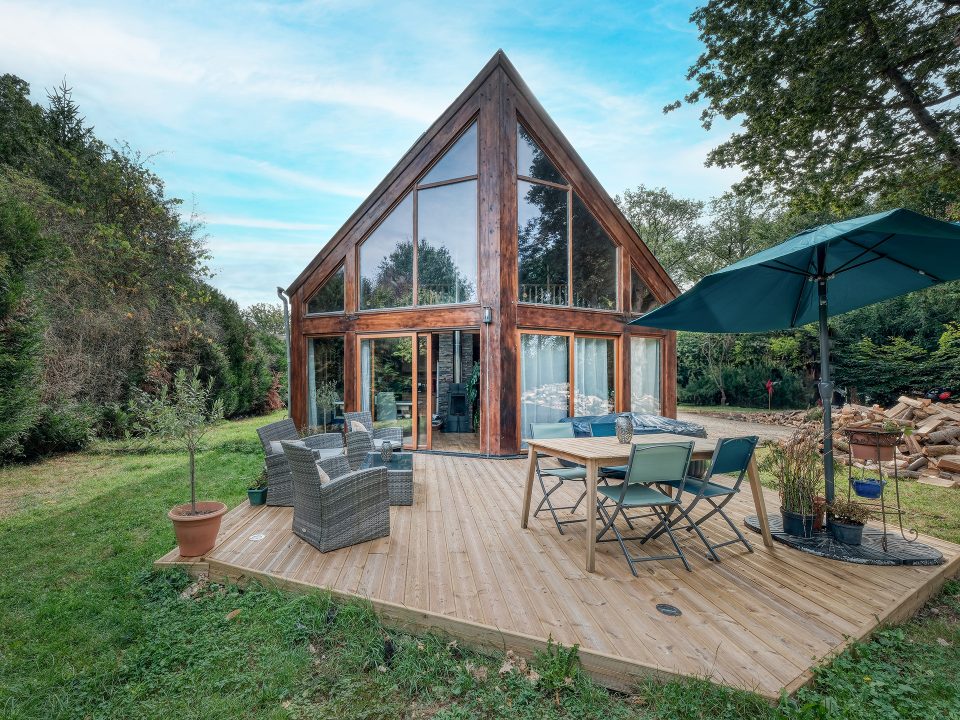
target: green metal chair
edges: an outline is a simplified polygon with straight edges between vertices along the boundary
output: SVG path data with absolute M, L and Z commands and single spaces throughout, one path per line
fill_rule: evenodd
M 636 563 L 655 560 L 681 559 L 687 571 L 691 568 L 671 529 L 671 514 L 680 507 L 680 497 L 693 449 L 693 442 L 680 443 L 638 444 L 632 446 L 624 482 L 620 484 L 598 487 L 598 510 L 605 522 L 597 536 L 597 542 L 608 542 L 615 539 L 619 544 L 633 575 L 637 576 Z M 643 543 L 661 533 L 666 532 L 677 551 L 675 555 L 633 557 L 626 546 L 627 541 L 638 540 Z M 654 528 L 643 537 L 624 537 L 615 523 L 619 516 L 627 517 L 627 511 L 638 508 L 650 511 L 643 515 L 630 517 L 635 521 L 644 517 L 654 517 L 658 520 Z M 652 486 L 659 484 L 664 485 L 674 483 L 679 491 L 672 497 Z M 608 532 L 612 532 L 615 538 L 603 539 Z M 612 502 L 614 506 L 608 507 L 607 502 Z
M 680 509 L 681 516 L 674 518 L 672 522 L 675 526 L 684 516 L 693 526 L 685 528 L 689 531 L 699 527 L 713 515 L 718 514 L 724 519 L 735 534 L 735 538 L 720 543 L 712 544 L 700 533 L 713 560 L 720 561 L 715 550 L 736 543 L 741 543 L 752 553 L 753 548 L 741 532 L 723 510 L 724 506 L 737 494 L 748 470 L 749 464 L 758 443 L 757 435 L 736 438 L 722 438 L 718 440 L 706 475 L 702 478 L 698 478 L 687 476 L 682 484 L 675 481 L 662 483 L 676 488 L 679 494 L 683 493 L 694 496 L 692 500 Z M 689 515 L 702 500 L 712 506 L 709 511 L 693 522 Z M 735 478 L 732 486 L 726 483 L 720 482 L 718 476 L 725 476 Z
M 550 498 L 566 481 L 586 482 L 586 468 L 580 465 L 569 467 L 543 468 L 540 463 L 540 459 L 549 456 L 543 453 L 537 453 L 536 472 L 544 494 L 534 513 L 534 517 L 546 506 L 552 516 L 560 534 L 564 534 L 563 525 L 578 522 L 583 522 L 586 518 L 576 518 L 560 520 L 557 514 L 557 510 L 568 510 L 573 513 L 580 501 L 571 506 L 555 507 Z M 572 423 L 530 423 L 531 439 L 571 439 L 575 437 L 574 430 Z M 557 482 L 548 490 L 544 477 L 555 478 Z

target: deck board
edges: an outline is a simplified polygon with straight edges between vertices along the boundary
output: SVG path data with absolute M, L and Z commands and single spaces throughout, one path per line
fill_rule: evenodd
M 367 597 L 387 619 L 415 629 L 439 629 L 474 645 L 510 647 L 527 654 L 551 638 L 568 645 L 580 644 L 583 666 L 605 684 L 622 687 L 641 675 L 705 677 L 775 699 L 783 687 L 791 692 L 811 678 L 811 668 L 875 629 L 880 621 L 904 619 L 960 569 L 960 547 L 944 541 L 922 538 L 945 553 L 947 564 L 937 567 L 883 567 L 842 564 L 779 546 L 767 548 L 753 534 L 755 553 L 733 545 L 719 551 L 722 563 L 709 562 L 695 534 L 677 533 L 694 570 L 688 574 L 678 560 L 643 563 L 634 579 L 614 542 L 597 544 L 597 573 L 584 571 L 584 524 L 567 525 L 562 537 L 545 512 L 522 531 L 519 521 L 525 461 L 416 454 L 414 505 L 391 508 L 391 536 L 323 555 L 292 534 L 290 508 L 238 506 L 225 516 L 217 546 L 203 558 L 180 558 L 175 549 L 157 561 L 157 566 L 184 565 L 222 579 L 256 578 L 299 589 L 326 588 L 341 595 Z M 727 506 L 738 522 L 754 508 L 746 491 Z M 665 537 L 634 548 L 652 555 L 670 551 Z M 707 536 L 726 537 L 726 527 L 716 517 L 704 525 Z M 681 617 L 665 617 L 654 609 L 662 601 L 681 608 Z

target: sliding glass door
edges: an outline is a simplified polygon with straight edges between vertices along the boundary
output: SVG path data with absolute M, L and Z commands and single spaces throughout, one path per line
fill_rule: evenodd
M 632 336 L 630 340 L 631 409 L 634 412 L 640 413 L 661 414 L 661 341 L 655 338 Z
M 617 342 L 615 338 L 564 333 L 545 333 L 529 331 L 520 333 L 520 418 L 521 438 L 529 437 L 531 423 L 551 423 L 570 416 L 601 415 L 616 412 L 617 359 Z
M 399 336 L 363 337 L 360 342 L 360 394 L 361 410 L 371 412 L 375 427 L 400 426 L 403 431 L 404 446 L 415 446 L 414 432 L 415 418 L 413 335 Z

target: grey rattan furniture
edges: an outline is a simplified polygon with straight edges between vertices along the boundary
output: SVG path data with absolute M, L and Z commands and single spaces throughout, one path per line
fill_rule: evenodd
M 378 449 L 384 440 L 388 440 L 398 447 L 402 445 L 403 440 L 401 427 L 387 427 L 375 428 L 370 411 L 362 411 L 360 412 L 348 412 L 344 413 L 345 422 L 347 426 L 348 430 L 352 430 L 351 423 L 354 421 L 361 423 L 371 435 L 374 445 L 374 449 Z
M 389 493 L 386 468 L 371 468 L 342 474 L 321 485 L 317 461 L 311 449 L 293 443 L 283 442 L 283 450 L 288 458 L 293 479 L 294 503 L 292 530 L 295 534 L 323 553 L 390 535 Z M 345 457 L 339 456 L 319 461 L 322 466 L 335 472 L 349 467 Z
M 384 467 L 387 471 L 390 500 L 390 505 L 413 505 L 413 454 L 409 452 L 394 452 L 388 462 L 384 462 L 379 451 L 369 451 L 363 464 L 363 468 L 376 467 Z
M 372 436 L 368 432 L 362 431 L 350 431 L 345 434 L 346 452 L 351 470 L 359 470 L 363 465 L 369 452 L 373 451 L 374 448 Z
M 265 462 L 268 479 L 267 506 L 289 506 L 293 504 L 293 489 L 289 463 L 282 449 L 277 447 L 277 443 L 288 442 L 298 443 L 311 450 L 316 458 L 343 455 L 344 451 L 342 436 L 338 433 L 327 433 L 315 435 L 300 439 L 294 422 L 290 418 L 259 428 L 257 432 L 265 452 Z

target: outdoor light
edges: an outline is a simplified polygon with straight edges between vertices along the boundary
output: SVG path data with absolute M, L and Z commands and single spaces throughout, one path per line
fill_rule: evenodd
M 484 306 L 482 309 L 482 320 L 484 324 L 488 324 L 492 323 L 493 319 L 492 308 L 489 306 Z

